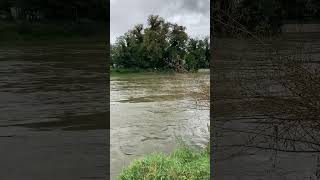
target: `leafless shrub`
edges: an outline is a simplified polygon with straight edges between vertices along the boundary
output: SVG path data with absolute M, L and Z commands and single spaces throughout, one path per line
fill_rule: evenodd
M 320 120 L 320 82 L 319 65 L 311 62 L 305 58 L 302 54 L 298 55 L 283 56 L 275 53 L 270 61 L 273 65 L 274 69 L 269 72 L 263 71 L 265 73 L 264 78 L 267 81 L 255 81 L 255 86 L 251 87 L 241 85 L 242 89 L 250 99 L 245 108 L 258 112 L 266 118 L 255 120 L 261 137 L 265 137 L 264 142 L 269 141 L 265 146 L 258 148 L 273 149 L 278 151 L 297 152 L 319 152 L 320 150 Z M 275 146 L 270 146 L 271 143 Z
M 246 100 L 242 108 L 259 113 L 262 118 L 258 118 L 254 121 L 250 122 L 254 127 L 243 132 L 249 134 L 247 143 L 239 145 L 246 147 L 287 152 L 304 153 L 309 153 L 320 152 L 320 64 L 314 59 L 308 56 L 303 47 L 298 46 L 287 55 L 274 48 L 270 49 L 262 38 L 248 31 L 234 18 L 222 11 L 223 17 L 218 15 L 214 16 L 214 21 L 220 23 L 226 27 L 238 32 L 245 35 L 254 38 L 267 53 L 265 64 L 268 68 L 262 68 L 258 66 L 253 67 L 255 70 L 255 76 L 253 76 L 250 83 L 244 83 L 248 77 L 244 74 L 238 74 L 239 79 L 236 81 Z

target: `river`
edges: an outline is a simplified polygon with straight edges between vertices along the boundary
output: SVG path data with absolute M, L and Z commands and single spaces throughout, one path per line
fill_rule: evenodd
M 1 165 L 0 169 L 1 179 L 37 179 L 50 180 L 57 179 L 61 180 L 84 179 L 106 179 L 106 172 L 108 161 L 106 154 L 107 145 L 108 111 L 108 104 L 106 100 L 106 88 L 107 76 L 105 72 L 106 55 L 104 42 L 58 42 L 52 43 L 42 43 L 34 44 L 25 42 L 21 44 L 10 44 L 0 47 L 0 148 Z
M 195 148 L 204 147 L 209 139 L 208 127 L 209 121 L 209 109 L 205 106 L 196 106 L 197 93 L 202 85 L 209 84 L 209 72 L 201 73 L 188 73 L 184 74 L 162 73 L 151 73 L 119 74 L 111 75 L 110 88 L 111 94 L 110 98 L 111 127 L 110 131 L 111 143 L 111 179 L 116 179 L 116 176 L 133 160 L 154 152 L 160 152 L 169 153 L 176 148 L 181 140 L 185 143 Z

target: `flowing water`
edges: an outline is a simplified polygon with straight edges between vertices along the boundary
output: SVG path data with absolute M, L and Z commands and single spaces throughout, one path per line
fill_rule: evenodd
M 108 106 L 106 99 L 106 88 L 105 84 L 107 80 L 105 70 L 105 44 L 101 42 L 91 42 L 63 43 L 58 43 L 33 45 L 28 44 L 1 46 L 0 52 L 0 153 L 1 165 L 0 169 L 1 179 L 35 179 L 52 180 L 57 179 L 61 180 L 84 179 L 106 179 L 107 158 L 106 153 L 107 146 Z
M 209 124 L 209 108 L 204 104 L 200 105 L 196 105 L 196 99 L 199 99 L 197 95 L 202 86 L 209 83 L 209 72 L 202 73 L 175 74 L 167 73 L 147 73 L 125 74 L 117 74 L 111 75 L 110 87 L 111 93 L 110 99 L 111 127 L 110 131 L 111 143 L 111 179 L 115 179 L 122 169 L 128 165 L 132 160 L 154 152 L 160 152 L 169 153 L 176 147 L 181 139 L 190 146 L 199 147 L 203 147 L 207 142 L 209 138 L 207 125 Z

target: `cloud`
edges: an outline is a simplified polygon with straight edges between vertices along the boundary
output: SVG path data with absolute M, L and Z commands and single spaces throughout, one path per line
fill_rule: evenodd
M 111 0 L 110 6 L 111 18 L 110 23 L 111 43 L 115 42 L 116 38 L 122 35 L 130 29 L 136 24 L 145 24 L 146 26 L 147 17 L 152 14 L 159 15 L 168 21 L 181 25 L 186 26 L 188 34 L 193 37 L 198 37 L 209 36 L 210 12 L 210 4 L 209 0 Z

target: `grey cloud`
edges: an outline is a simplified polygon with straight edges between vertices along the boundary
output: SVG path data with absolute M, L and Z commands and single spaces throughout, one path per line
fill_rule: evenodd
M 116 37 L 122 35 L 130 29 L 136 24 L 140 24 L 141 23 L 146 24 L 147 17 L 152 14 L 157 14 L 169 21 L 183 25 L 187 27 L 187 31 L 191 36 L 198 37 L 209 35 L 209 23 L 210 15 L 209 0 L 111 0 L 111 5 L 110 9 L 111 13 L 111 19 L 110 24 L 111 30 L 110 34 L 112 43 L 115 42 Z
M 210 1 L 208 0 L 175 0 L 170 2 L 176 2 L 178 5 L 178 7 L 177 7 L 179 11 L 191 12 L 195 12 L 200 13 L 204 15 L 205 15 L 209 14 L 210 8 L 209 10 Z

